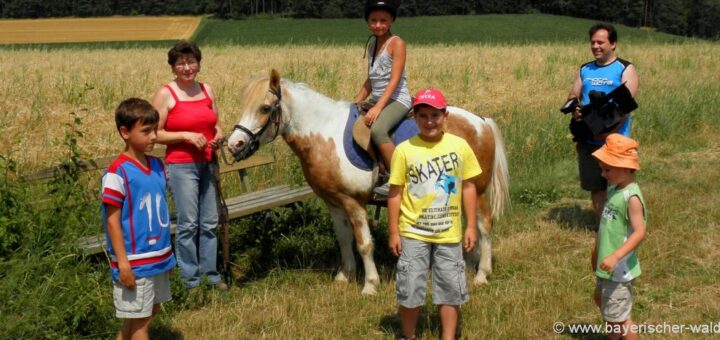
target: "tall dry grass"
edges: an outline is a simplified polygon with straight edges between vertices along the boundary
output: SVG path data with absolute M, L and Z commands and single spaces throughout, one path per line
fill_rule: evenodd
M 61 126 L 71 120 L 67 112 L 77 112 L 88 124 L 82 149 L 91 157 L 115 153 L 122 146 L 113 126 L 113 110 L 122 99 L 132 96 L 150 99 L 155 91 L 174 77 L 166 61 L 166 51 L 157 49 L 99 50 L 75 50 L 3 50 L 0 54 L 0 72 L 6 80 L 0 84 L 0 130 L 0 142 L 24 169 L 34 169 L 54 163 L 62 158 L 55 140 L 62 137 Z M 562 44 L 545 44 L 528 46 L 482 46 L 472 45 L 409 47 L 407 66 L 411 91 L 431 86 L 447 91 L 450 103 L 497 119 L 510 139 L 525 138 L 521 146 L 530 150 L 542 140 L 566 129 L 557 111 L 558 104 L 566 96 L 578 66 L 590 57 L 586 47 Z M 203 49 L 204 57 L 199 79 L 215 86 L 223 126 L 229 128 L 237 120 L 238 90 L 247 80 L 267 73 L 270 68 L 276 68 L 287 78 L 304 83 L 333 98 L 349 100 L 355 96 L 364 77 L 365 66 L 361 47 L 285 47 L 211 47 Z M 718 48 L 717 44 L 693 43 L 694 44 L 630 47 L 620 46 L 619 55 L 636 63 L 641 79 L 639 121 L 643 112 L 669 109 L 677 100 L 700 108 L 717 99 L 717 94 L 696 92 L 698 88 L 717 89 Z M 536 135 L 521 131 L 535 122 L 544 122 L 548 134 Z M 671 119 L 683 120 L 681 116 L 673 114 Z
M 541 44 L 524 46 L 444 45 L 408 48 L 408 73 L 412 92 L 429 85 L 445 90 L 451 103 L 498 120 L 508 146 L 514 207 L 495 227 L 494 272 L 489 286 L 471 289 L 471 302 L 463 307 L 463 336 L 469 338 L 544 338 L 553 336 L 552 323 L 600 323 L 599 314 L 590 299 L 594 279 L 588 269 L 592 219 L 586 193 L 578 189 L 574 151 L 566 129 L 567 119 L 558 112 L 579 65 L 591 57 L 585 45 Z M 720 123 L 717 113 L 720 102 L 720 45 L 694 42 L 676 45 L 619 46 L 619 55 L 636 63 L 640 77 L 639 109 L 635 115 L 633 134 L 641 143 L 642 170 L 637 174 L 649 205 L 648 235 L 639 252 L 644 272 L 638 281 L 634 318 L 641 323 L 703 323 L 720 321 L 720 306 L 717 302 L 719 223 L 720 144 L 715 136 Z M 62 127 L 73 119 L 67 112 L 76 111 L 85 121 L 81 148 L 90 157 L 117 153 L 123 147 L 113 124 L 113 109 L 121 99 L 131 96 L 150 98 L 156 89 L 173 78 L 163 50 L 5 50 L 0 53 L 0 72 L 5 78 L 0 87 L 0 146 L 24 169 L 31 170 L 50 165 L 63 158 Z M 377 297 L 361 297 L 360 286 L 331 284 L 331 272 L 277 271 L 265 278 L 214 297 L 202 310 L 188 310 L 163 321 L 163 325 L 187 338 L 391 338 L 398 329 L 391 268 L 385 268 L 384 282 Z M 215 86 L 223 126 L 227 129 L 237 121 L 238 89 L 247 80 L 276 68 L 285 76 L 337 99 L 353 99 L 363 79 L 365 67 L 361 47 L 283 47 L 205 47 L 200 79 Z M 270 148 L 279 161 L 270 177 L 282 182 L 293 159 L 282 142 Z M 437 314 L 429 307 L 421 322 L 420 337 L 429 338 L 438 336 Z

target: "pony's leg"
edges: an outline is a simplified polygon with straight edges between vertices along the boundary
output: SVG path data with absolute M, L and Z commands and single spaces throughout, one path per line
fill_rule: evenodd
M 327 205 L 329 210 L 335 233 L 337 239 L 340 247 L 342 265 L 335 277 L 335 281 L 342 282 L 347 282 L 355 279 L 356 266 L 352 248 L 353 242 L 353 230 L 348 221 L 345 211 L 341 208 Z
M 479 258 L 477 272 L 474 279 L 474 284 L 479 285 L 488 284 L 487 275 L 491 275 L 492 271 L 491 255 L 492 251 L 492 213 L 484 194 L 478 195 L 477 222 L 477 227 L 479 232 L 478 243 L 476 247 L 477 257 Z
M 374 245 L 371 233 L 368 225 L 366 209 L 356 201 L 352 200 L 345 203 L 345 211 L 349 220 L 352 225 L 358 252 L 363 260 L 365 274 L 364 285 L 362 292 L 365 295 L 376 295 L 379 284 L 379 277 L 373 257 Z

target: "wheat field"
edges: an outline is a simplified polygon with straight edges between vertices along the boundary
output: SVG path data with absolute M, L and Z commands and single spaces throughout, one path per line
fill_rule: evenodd
M 463 307 L 462 338 L 550 338 L 558 335 L 551 329 L 554 322 L 599 324 L 599 314 L 589 298 L 594 285 L 587 258 L 592 240 L 588 219 L 589 203 L 585 193 L 578 189 L 575 157 L 567 130 L 567 120 L 557 111 L 570 88 L 578 66 L 591 57 L 586 44 L 489 45 L 452 45 L 408 46 L 407 69 L 411 92 L 430 85 L 445 91 L 451 104 L 497 119 L 508 147 L 514 208 L 496 224 L 494 235 L 494 273 L 488 286 L 471 288 L 471 302 Z M 637 174 L 649 206 L 648 235 L 639 252 L 644 272 L 636 285 L 637 297 L 633 318 L 640 323 L 696 324 L 720 321 L 717 286 L 720 203 L 720 144 L 715 136 L 720 123 L 716 109 L 720 104 L 720 45 L 703 41 L 678 44 L 619 45 L 619 55 L 636 63 L 640 77 L 639 108 L 635 115 L 633 136 L 640 141 L 642 170 Z M 61 140 L 74 112 L 83 120 L 80 149 L 89 158 L 117 153 L 123 148 L 114 126 L 113 109 L 122 99 L 132 96 L 147 98 L 173 77 L 163 49 L 3 50 L 0 54 L 0 72 L 5 78 L 0 87 L 0 145 L 4 146 L 2 153 L 17 161 L 21 169 L 32 170 L 54 164 L 65 157 Z M 359 284 L 332 284 L 332 271 L 282 270 L 270 272 L 265 279 L 235 287 L 227 294 L 209 293 L 208 304 L 159 319 L 155 334 L 169 338 L 392 338 L 400 325 L 395 314 L 394 282 L 387 268 L 377 297 L 361 297 Z M 223 127 L 228 129 L 237 122 L 238 90 L 244 83 L 275 68 L 291 80 L 301 82 L 333 98 L 351 100 L 364 79 L 365 64 L 361 46 L 296 46 L 236 47 L 204 47 L 200 79 L 215 87 Z M 429 307 L 421 318 L 419 338 L 435 338 L 439 335 L 436 311 Z M 282 143 L 277 141 L 271 149 L 280 164 L 270 177 L 284 181 L 282 165 L 294 161 Z M 673 334 L 647 334 L 661 339 Z M 674 334 L 683 339 L 692 334 Z M 563 333 L 568 339 L 579 335 Z
M 201 22 L 202 17 L 117 17 L 95 18 L 67 18 L 0 20 L 0 44 L 31 44 L 81 42 L 132 41 L 172 40 L 190 39 Z

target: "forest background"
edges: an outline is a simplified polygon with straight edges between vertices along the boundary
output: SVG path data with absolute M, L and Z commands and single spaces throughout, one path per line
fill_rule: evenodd
M 717 39 L 720 35 L 720 25 L 714 24 L 720 21 L 720 0 L 610 0 L 606 1 L 584 0 L 470 0 L 439 1 L 435 0 L 406 0 L 400 2 L 399 13 L 401 17 L 420 16 L 491 14 L 522 14 L 541 13 L 615 22 L 634 27 L 645 27 L 672 34 Z M 357 18 L 362 16 L 365 1 L 361 0 L 180 0 L 161 1 L 141 0 L 60 0 L 51 1 L 32 0 L 5 0 L 0 2 L 0 18 L 90 17 L 121 15 L 202 15 L 209 14 L 221 19 L 239 19 L 251 17 L 332 18 Z

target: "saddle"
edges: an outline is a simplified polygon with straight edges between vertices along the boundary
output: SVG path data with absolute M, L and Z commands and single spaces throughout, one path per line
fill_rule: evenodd
M 345 129 L 344 147 L 350 161 L 357 167 L 366 170 L 370 170 L 377 161 L 378 157 L 371 139 L 371 133 L 370 128 L 365 125 L 363 116 L 373 105 L 365 102 L 357 105 L 351 105 L 347 125 Z M 396 145 L 418 134 L 419 130 L 413 118 L 408 115 L 390 130 L 391 138 Z

